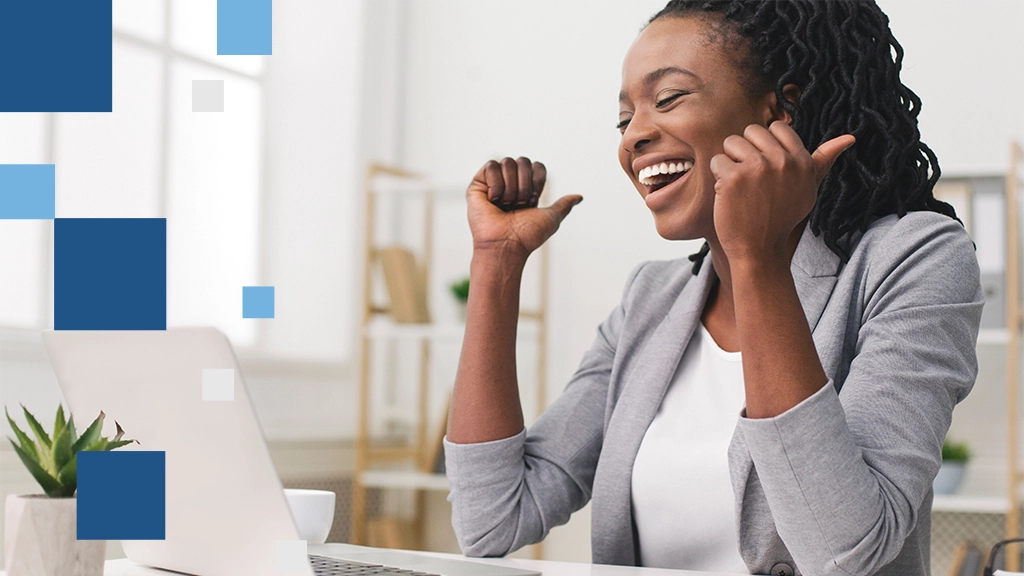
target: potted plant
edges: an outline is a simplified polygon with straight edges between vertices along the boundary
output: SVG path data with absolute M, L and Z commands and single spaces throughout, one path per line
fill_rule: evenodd
M 466 318 L 466 307 L 468 300 L 470 278 L 466 277 L 453 283 L 449 287 L 459 306 L 459 317 L 462 322 L 465 322 Z
M 971 451 L 966 443 L 950 441 L 947 437 L 942 447 L 942 464 L 933 484 L 934 493 L 946 495 L 955 493 L 963 479 L 966 464 L 971 457 Z
M 5 523 L 5 567 L 7 576 L 102 576 L 104 569 L 105 541 L 78 541 L 76 520 L 77 454 L 82 451 L 110 451 L 135 441 L 122 439 L 124 432 L 115 421 L 116 435 L 111 439 L 100 436 L 105 416 L 103 411 L 82 434 L 78 436 L 72 417 L 65 418 L 63 407 L 58 407 L 52 433 L 48 434 L 33 415 L 22 406 L 28 425 L 35 437 L 35 442 L 17 426 L 5 409 L 8 421 L 17 441 L 9 439 L 20 459 L 42 488 L 45 494 L 9 495 L 6 500 Z

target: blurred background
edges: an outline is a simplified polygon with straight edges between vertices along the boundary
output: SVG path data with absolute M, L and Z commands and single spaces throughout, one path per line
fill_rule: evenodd
M 113 114 L 0 114 L 0 163 L 55 163 L 58 217 L 166 217 L 168 225 L 168 326 L 215 325 L 227 334 L 235 347 L 278 472 L 287 486 L 328 488 L 340 493 L 332 540 L 456 551 L 443 478 L 433 462 L 462 337 L 459 303 L 449 286 L 469 274 L 470 241 L 461 194 L 479 166 L 490 158 L 525 155 L 548 165 L 549 199 L 573 192 L 586 196 L 527 274 L 519 362 L 527 420 L 559 394 L 604 317 L 617 304 L 627 272 L 643 260 L 685 257 L 700 244 L 659 239 L 647 210 L 618 166 L 617 102 L 622 58 L 641 26 L 665 4 L 660 0 L 290 0 L 274 4 L 273 56 L 217 56 L 215 0 L 113 0 Z M 957 493 L 936 499 L 933 566 L 944 574 L 962 541 L 991 545 L 1002 534 L 1008 510 L 1007 345 L 1020 322 L 1005 319 L 1005 279 L 1020 266 L 1007 261 L 1006 179 L 1011 167 L 1010 143 L 1024 138 L 1024 3 L 1016 0 L 878 0 L 906 54 L 902 80 L 922 98 L 921 134 L 941 160 L 944 196 L 956 204 L 977 244 L 988 297 L 976 390 L 955 412 L 950 437 L 969 444 L 973 455 Z M 38 334 L 53 325 L 52 221 L 0 221 L 0 401 L 51 414 L 62 397 Z M 388 306 L 403 270 L 382 271 L 378 248 L 399 246 L 412 255 L 427 317 L 402 325 Z M 541 546 L 521 554 L 589 562 L 589 513 L 585 508 Z M 240 285 L 275 286 L 275 319 L 242 319 Z M 0 493 L 38 492 L 6 441 L 0 444 Z M 222 113 L 192 113 L 192 80 L 224 80 L 225 101 Z M 386 448 L 408 448 L 411 461 L 382 464 L 389 473 L 363 479 L 361 465 Z M 416 173 L 419 178 L 367 178 L 371 164 Z

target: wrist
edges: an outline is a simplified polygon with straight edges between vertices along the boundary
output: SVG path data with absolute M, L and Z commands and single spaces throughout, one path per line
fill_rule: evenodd
M 478 268 L 482 271 L 499 270 L 506 272 L 518 270 L 520 272 L 524 269 L 529 255 L 525 250 L 517 249 L 504 245 L 474 246 L 471 262 L 471 271 Z
M 772 256 L 765 253 L 754 257 L 740 258 L 729 258 L 729 267 L 734 282 L 737 278 L 762 280 L 784 276 L 789 276 L 791 263 L 790 259 L 784 256 Z

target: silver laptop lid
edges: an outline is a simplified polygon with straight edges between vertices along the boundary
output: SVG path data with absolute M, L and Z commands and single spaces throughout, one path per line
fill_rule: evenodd
M 47 331 L 42 336 L 68 407 L 80 423 L 90 422 L 102 409 L 108 416 L 108 427 L 119 421 L 128 436 L 142 442 L 122 449 L 158 450 L 166 452 L 166 539 L 162 541 L 121 541 L 127 557 L 141 564 L 203 576 L 232 576 L 281 575 L 276 565 L 278 542 L 298 540 L 297 532 L 229 341 L 215 328 L 176 328 L 163 331 Z M 203 400 L 203 369 L 234 369 L 233 400 Z M 296 574 L 313 575 L 309 568 Z M 225 393 L 223 385 L 216 394 Z

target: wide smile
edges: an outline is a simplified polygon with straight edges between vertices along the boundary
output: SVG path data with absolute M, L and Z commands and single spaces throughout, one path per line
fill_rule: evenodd
M 684 160 L 680 159 L 660 163 L 649 166 L 640 170 L 637 176 L 638 182 L 646 189 L 645 197 L 658 191 L 681 179 L 692 170 L 694 163 L 692 160 Z

